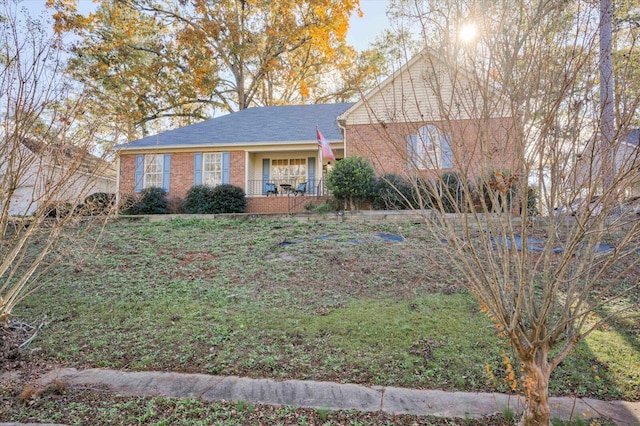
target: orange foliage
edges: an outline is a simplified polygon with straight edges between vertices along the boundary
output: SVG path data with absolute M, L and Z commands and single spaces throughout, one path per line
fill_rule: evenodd
M 327 76 L 342 75 L 348 88 L 368 71 L 355 65 L 356 51 L 345 44 L 350 15 L 355 11 L 360 15 L 359 0 L 221 0 L 214 2 L 203 0 L 176 2 L 166 0 L 115 2 L 101 1 L 95 12 L 85 17 L 77 12 L 77 0 L 47 0 L 48 6 L 56 10 L 56 31 L 73 33 L 80 37 L 70 68 L 71 73 L 94 89 L 95 113 L 115 121 L 140 124 L 164 115 L 188 117 L 192 112 L 211 105 L 232 111 L 255 105 L 289 104 L 304 101 L 328 101 Z M 349 93 L 341 88 L 335 87 L 336 93 Z

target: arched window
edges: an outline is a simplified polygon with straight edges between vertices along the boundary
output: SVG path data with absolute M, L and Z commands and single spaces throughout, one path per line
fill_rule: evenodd
M 451 135 L 443 133 L 434 125 L 428 125 L 420 128 L 416 134 L 407 135 L 408 154 L 409 168 L 418 169 L 444 169 L 453 167 L 453 161 L 451 147 Z

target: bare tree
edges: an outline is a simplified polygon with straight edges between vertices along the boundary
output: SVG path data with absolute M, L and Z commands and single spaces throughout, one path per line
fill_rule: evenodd
M 629 123 L 640 99 L 626 102 L 627 110 L 620 110 L 606 153 L 599 142 L 602 111 L 598 87 L 599 16 L 597 6 L 576 2 L 553 2 L 542 0 L 505 0 L 500 2 L 430 1 L 398 2 L 422 23 L 427 49 L 407 68 L 401 84 L 368 98 L 369 115 L 388 144 L 383 152 L 403 159 L 400 163 L 381 158 L 373 161 L 377 172 L 397 172 L 386 165 L 406 163 L 406 177 L 414 182 L 414 191 L 407 203 L 431 210 L 423 219 L 451 261 L 459 264 L 461 284 L 471 291 L 518 356 L 522 370 L 520 385 L 526 399 L 520 425 L 549 425 L 551 417 L 548 388 L 552 372 L 581 340 L 615 316 L 638 315 L 640 296 L 638 277 L 640 270 L 640 221 L 637 215 L 622 208 L 618 197 L 630 189 L 640 174 L 638 149 L 628 144 Z M 472 21 L 478 26 L 479 38 L 464 46 L 456 36 L 458 29 Z M 383 99 L 404 100 L 392 121 Z M 627 74 L 613 75 L 625 87 Z M 638 46 L 626 44 L 632 58 Z M 602 160 L 612 148 L 614 161 Z M 630 69 L 629 64 L 619 64 L 621 69 Z M 628 150 L 618 149 L 627 143 Z
M 72 117 L 77 116 L 83 105 L 82 97 L 73 94 L 72 87 L 63 77 L 64 60 L 60 55 L 59 42 L 39 19 L 33 19 L 13 0 L 3 0 L 0 4 L 0 61 L 2 65 L 0 76 L 0 139 L 0 326 L 8 325 L 13 308 L 28 295 L 44 283 L 53 265 L 76 254 L 77 243 L 93 221 L 79 221 L 84 198 L 91 193 L 108 191 L 114 180 L 108 163 L 90 153 L 92 146 L 92 129 L 85 127 L 81 129 L 75 126 Z

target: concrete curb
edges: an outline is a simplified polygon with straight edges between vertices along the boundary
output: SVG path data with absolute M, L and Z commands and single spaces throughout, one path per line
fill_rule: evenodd
M 355 410 L 367 412 L 381 411 L 392 414 L 428 415 L 441 417 L 478 418 L 508 410 L 520 413 L 524 404 L 518 397 L 495 393 L 446 392 L 437 390 L 417 390 L 393 387 L 367 386 L 326 382 L 293 380 L 279 381 L 228 376 L 217 376 L 163 372 L 129 372 L 100 369 L 79 370 L 67 368 L 53 370 L 40 378 L 40 385 L 45 386 L 53 382 L 59 382 L 72 386 L 105 386 L 111 391 L 124 396 L 161 396 L 177 398 L 195 398 L 207 401 L 215 400 L 242 401 L 272 405 L 289 405 L 307 408 L 338 410 Z M 562 397 L 553 397 L 551 401 L 552 417 L 565 420 L 604 417 L 611 419 L 621 426 L 640 426 L 640 402 L 607 401 Z

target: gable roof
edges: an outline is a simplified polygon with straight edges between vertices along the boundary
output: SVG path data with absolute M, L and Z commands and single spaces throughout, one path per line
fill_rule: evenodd
M 109 163 L 103 159 L 96 156 L 91 153 L 84 148 L 67 143 L 48 143 L 31 138 L 23 138 L 20 142 L 22 146 L 26 147 L 30 152 L 48 162 L 50 166 L 74 167 L 76 171 L 89 174 L 96 174 L 106 178 L 115 180 L 116 176 L 116 171 L 113 164 Z
M 347 110 L 342 113 L 338 119 L 343 122 L 345 121 L 358 110 L 362 108 L 366 108 L 373 97 L 380 94 L 403 74 L 408 72 L 408 71 L 415 63 L 424 58 L 424 56 L 429 54 L 428 48 L 425 48 L 403 64 L 390 75 L 386 77 L 383 81 L 367 93 Z
M 443 120 L 439 98 L 450 101 L 455 96 L 458 101 L 479 107 L 483 102 L 482 96 L 468 89 L 468 83 L 474 81 L 472 73 L 456 63 L 454 68 L 436 51 L 429 47 L 425 47 L 396 70 L 337 118 L 342 124 L 369 124 L 376 121 L 413 122 L 438 121 Z M 492 117 L 509 117 L 511 113 L 502 106 L 502 96 L 489 85 L 484 89 L 494 93 L 498 102 L 492 105 Z M 453 111 L 457 119 L 472 118 L 472 112 L 464 109 Z M 436 97 L 435 91 L 440 92 Z
M 342 141 L 343 137 L 336 118 L 354 103 L 337 103 L 335 104 L 322 104 L 256 107 L 250 108 L 180 128 L 168 131 L 116 146 L 118 150 L 154 148 L 171 148 L 228 145 L 317 142 L 316 125 L 328 141 Z

